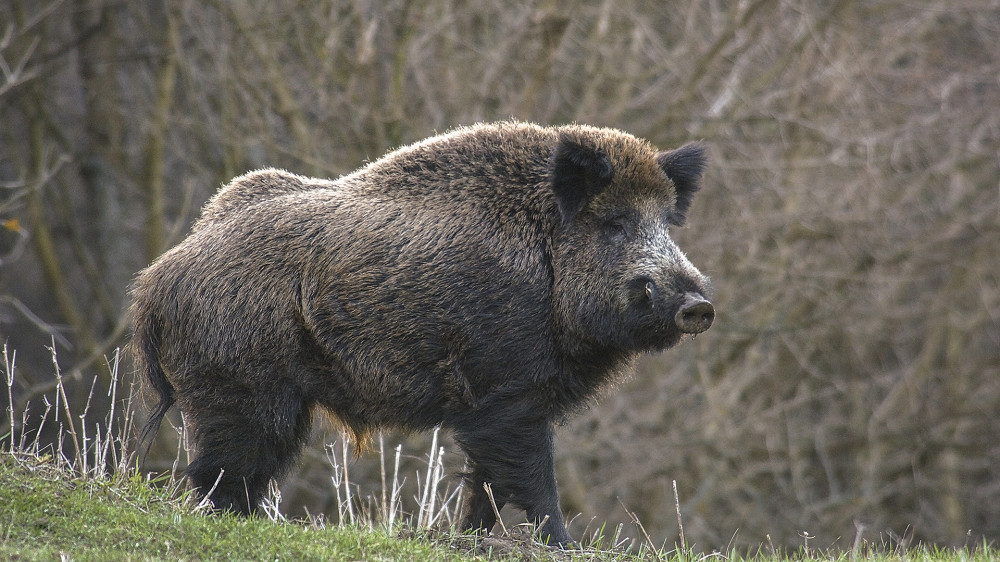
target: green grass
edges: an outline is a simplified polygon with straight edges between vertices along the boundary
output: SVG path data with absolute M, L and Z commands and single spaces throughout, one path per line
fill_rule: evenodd
M 75 560 L 430 560 L 466 560 L 474 558 L 418 538 L 401 539 L 382 532 L 351 527 L 315 528 L 309 525 L 274 521 L 262 518 L 246 519 L 229 516 L 204 516 L 138 478 L 79 478 L 48 460 L 3 454 L 0 464 L 0 560 L 57 560 L 65 556 Z
M 1000 560 L 1000 551 L 987 547 L 954 550 L 920 546 L 906 550 L 867 548 L 867 552 L 822 553 L 799 551 L 784 554 L 775 552 L 712 554 L 646 551 L 635 554 L 591 548 L 569 553 L 534 545 L 527 537 L 486 538 L 442 532 L 424 533 L 408 531 L 392 534 L 357 526 L 325 526 L 312 522 L 274 521 L 264 518 L 245 519 L 227 515 L 206 515 L 190 502 L 170 497 L 170 493 L 136 476 L 83 477 L 70 470 L 66 463 L 24 454 L 0 453 L 0 560 L 418 560 L 423 561 L 506 560 L 659 560 L 672 562 L 733 561 L 776 562 L 780 561 L 883 562 L 980 562 Z

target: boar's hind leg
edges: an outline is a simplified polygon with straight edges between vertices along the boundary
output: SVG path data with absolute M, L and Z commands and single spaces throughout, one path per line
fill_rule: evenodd
M 467 455 L 472 469 L 466 478 L 471 490 L 463 528 L 490 530 L 496 522 L 492 504 L 484 488 L 484 483 L 489 483 L 498 510 L 508 503 L 525 510 L 529 520 L 536 524 L 545 521 L 545 525 L 540 529 L 542 540 L 554 545 L 566 546 L 571 544 L 559 506 L 553 463 L 553 433 L 551 421 L 545 420 L 527 422 L 491 424 L 486 418 L 481 417 L 466 424 L 455 424 L 456 439 Z
M 301 448 L 310 426 L 310 411 L 299 394 L 292 388 L 272 388 L 265 393 L 259 390 L 253 395 L 247 395 L 245 390 L 228 393 L 216 389 L 217 402 L 199 404 L 199 410 L 184 412 L 194 425 L 194 438 L 197 455 L 185 472 L 201 497 L 214 488 L 209 498 L 216 509 L 248 515 L 255 511 L 272 478 L 280 478 L 291 465 Z

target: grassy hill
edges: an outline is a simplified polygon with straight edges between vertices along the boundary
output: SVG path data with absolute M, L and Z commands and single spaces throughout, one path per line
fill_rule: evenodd
M 183 502 L 171 499 L 164 492 L 137 478 L 80 478 L 49 460 L 4 454 L 0 466 L 0 559 L 25 560 L 53 560 L 63 558 L 78 560 L 163 560 L 167 559 L 190 560 L 473 560 L 473 555 L 415 538 L 403 539 L 381 532 L 352 527 L 322 528 L 312 525 L 272 521 L 266 518 L 244 519 L 228 516 L 207 517 Z
M 853 562 L 859 558 L 876 562 L 889 560 L 959 562 L 992 561 L 1000 559 L 1000 552 L 991 548 L 944 550 L 920 547 L 904 551 L 821 553 L 799 551 L 785 555 L 774 552 L 713 554 L 644 551 L 637 553 L 602 550 L 593 546 L 575 552 L 563 552 L 533 543 L 527 536 L 485 538 L 449 533 L 388 532 L 363 526 L 327 526 L 320 520 L 293 522 L 262 518 L 250 519 L 206 514 L 185 497 L 172 498 L 169 492 L 137 476 L 81 476 L 51 457 L 5 452 L 0 457 L 0 560 L 418 560 L 425 561 L 500 560 L 669 560 L 674 562 L 716 559 L 768 562 L 782 560 L 824 560 Z

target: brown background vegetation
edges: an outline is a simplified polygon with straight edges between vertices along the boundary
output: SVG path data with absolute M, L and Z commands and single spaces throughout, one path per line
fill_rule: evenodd
M 0 0 L 0 338 L 18 353 L 14 411 L 52 391 L 51 341 L 79 396 L 107 388 L 109 373 L 101 357 L 126 341 L 126 288 L 133 273 L 183 236 L 202 202 L 225 180 L 259 166 L 280 166 L 301 173 L 336 177 L 398 145 L 462 124 L 513 117 L 550 124 L 575 121 L 618 127 L 665 147 L 703 138 L 713 160 L 688 224 L 675 236 L 695 263 L 714 278 L 719 319 L 711 331 L 665 354 L 643 360 L 636 375 L 558 433 L 560 479 L 566 511 L 582 513 L 572 528 L 628 520 L 617 499 L 636 512 L 657 542 L 678 536 L 671 481 L 677 481 L 686 538 L 701 549 L 767 542 L 800 545 L 807 532 L 813 545 L 849 548 L 859 531 L 866 540 L 922 540 L 951 545 L 1000 535 L 1000 7 L 994 0 L 579 1 L 471 2 L 460 0 L 395 1 L 109 0 Z M 315 452 L 285 489 L 286 510 L 331 506 L 328 468 Z M 354 478 L 364 487 L 371 459 L 358 461 Z M 173 459 L 169 443 L 162 443 L 151 461 Z

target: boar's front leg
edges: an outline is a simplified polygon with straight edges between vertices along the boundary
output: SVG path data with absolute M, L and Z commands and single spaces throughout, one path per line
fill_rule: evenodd
M 546 522 L 540 529 L 542 540 L 552 545 L 567 546 L 572 544 L 560 510 L 553 461 L 553 423 L 547 419 L 513 419 L 507 411 L 497 416 L 485 415 L 481 411 L 455 428 L 456 439 L 467 455 L 472 469 L 465 479 L 472 490 L 462 528 L 489 530 L 495 525 L 496 519 L 490 500 L 484 488 L 484 483 L 489 483 L 498 510 L 508 503 L 526 511 L 528 519 L 537 525 Z

